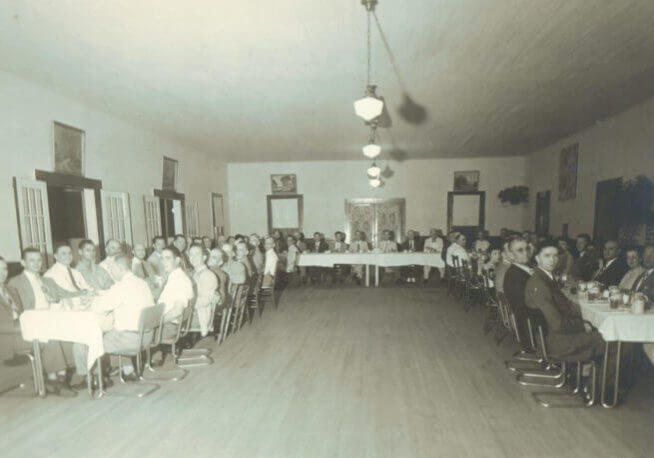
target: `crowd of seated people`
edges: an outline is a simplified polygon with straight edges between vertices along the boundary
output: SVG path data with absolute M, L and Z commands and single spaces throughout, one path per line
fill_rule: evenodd
M 496 244 L 479 244 L 488 237 L 484 233 L 468 247 L 464 234 L 450 233 L 446 257 L 448 268 L 454 273 L 457 266 L 477 262 L 477 273 L 492 278 L 493 294 L 503 295 L 514 317 L 520 345 L 523 351 L 532 351 L 527 320 L 542 321 L 547 329 L 546 343 L 551 357 L 564 360 L 595 360 L 599 366 L 603 363 L 605 343 L 600 333 L 583 320 L 579 306 L 562 292 L 562 284 L 572 285 L 582 282 L 596 282 L 606 287 L 615 286 L 628 295 L 642 294 L 651 306 L 654 302 L 654 246 L 623 248 L 617 240 L 608 240 L 596 245 L 588 234 L 579 234 L 572 245 L 567 238 L 550 239 L 527 231 L 520 233 L 506 231 Z M 642 344 L 644 352 L 654 364 L 654 344 Z M 640 353 L 640 345 L 623 345 L 623 351 Z M 612 367 L 614 355 L 610 354 L 608 367 Z
M 654 247 L 623 249 L 616 240 L 606 241 L 598 251 L 588 234 L 580 234 L 572 244 L 565 237 L 552 241 L 528 231 L 521 233 L 505 231 L 494 239 L 481 230 L 470 244 L 465 234 L 453 232 L 445 237 L 439 229 L 432 229 L 425 239 L 411 229 L 400 244 L 391 230 L 383 231 L 377 246 L 370 245 L 364 232 L 356 230 L 348 244 L 344 232 L 336 232 L 331 242 L 318 231 L 308 241 L 301 232 L 284 234 L 277 230 L 267 237 L 258 234 L 191 238 L 178 234 L 168 240 L 156 235 L 149 246 L 137 243 L 130 249 L 114 239 L 104 245 L 105 258 L 98 263 L 98 248 L 91 240 L 82 240 L 75 248 L 63 243 L 54 250 L 54 263 L 43 273 L 44 258 L 39 250 L 27 247 L 22 253 L 23 272 L 7 280 L 7 263 L 0 258 L 0 332 L 4 359 L 10 365 L 26 344 L 16 337 L 19 332 L 18 318 L 24 310 L 57 308 L 63 301 L 71 307 L 90 306 L 101 315 L 107 353 L 113 353 L 134 345 L 140 309 L 157 303 L 165 305 L 163 334 L 169 337 L 176 332 L 183 310 L 190 304 L 194 307 L 193 322 L 203 337 L 211 331 L 216 308 L 229 304 L 236 287 L 257 281 L 259 286 L 270 286 L 277 281 L 290 286 L 311 282 L 315 284 L 344 275 L 359 285 L 364 279 L 364 265 L 337 266 L 333 269 L 298 266 L 301 253 L 367 253 L 423 252 L 440 255 L 432 265 L 382 269 L 382 275 L 392 282 L 413 283 L 420 277 L 427 283 L 436 271 L 442 281 L 460 262 L 475 263 L 477 276 L 487 276 L 494 290 L 504 294 L 514 314 L 519 333 L 527 335 L 526 320 L 533 308 L 541 311 L 550 329 L 547 342 L 556 356 L 585 352 L 598 359 L 603 349 L 601 337 L 596 331 L 584 329 L 578 308 L 556 289 L 556 280 L 563 278 L 580 281 L 594 280 L 609 286 L 615 285 L 626 291 L 643 293 L 654 302 Z M 70 395 L 70 388 L 82 388 L 86 382 L 86 350 L 84 346 L 50 341 L 42 346 L 44 368 L 50 390 L 63 396 Z M 125 379 L 134 378 L 134 368 L 128 364 L 123 367 Z M 645 352 L 654 359 L 654 345 L 644 345 Z M 525 338 L 521 343 L 527 351 L 528 342 Z

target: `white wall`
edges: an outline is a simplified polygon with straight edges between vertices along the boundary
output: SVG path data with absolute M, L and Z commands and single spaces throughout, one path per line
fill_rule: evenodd
M 501 227 L 521 228 L 525 206 L 510 207 L 502 206 L 497 198 L 497 193 L 505 187 L 525 184 L 525 159 L 520 157 L 510 158 L 489 158 L 418 160 L 410 160 L 402 163 L 388 162 L 394 174 L 381 189 L 371 188 L 366 177 L 366 170 L 370 163 L 365 161 L 278 162 L 260 163 L 237 163 L 228 165 L 231 233 L 267 232 L 266 195 L 270 194 L 270 175 L 277 173 L 293 173 L 297 175 L 298 193 L 304 195 L 304 232 L 309 233 L 320 231 L 330 235 L 337 230 L 343 230 L 345 225 L 345 214 L 344 203 L 346 199 L 369 197 L 406 198 L 407 229 L 415 229 L 425 234 L 432 226 L 446 230 L 447 220 L 447 192 L 452 190 L 454 170 L 480 170 L 480 190 L 486 191 L 486 227 L 493 233 L 497 233 Z M 380 165 L 384 168 L 385 160 Z
M 533 196 L 540 191 L 551 190 L 550 234 L 561 235 L 562 224 L 568 223 L 570 236 L 582 232 L 593 233 L 595 196 L 595 188 L 598 181 L 620 177 L 628 179 L 638 175 L 645 175 L 654 180 L 654 98 L 624 112 L 600 122 L 589 128 L 570 136 L 527 156 L 527 179 Z M 564 146 L 579 142 L 579 157 L 577 191 L 577 199 L 558 202 L 558 160 L 560 151 Z M 524 227 L 533 229 L 535 221 L 535 199 L 532 199 L 525 215 Z
M 198 201 L 200 205 L 200 226 L 203 233 L 211 234 L 210 206 L 210 191 L 226 193 L 226 166 L 212 156 L 166 139 L 162 136 L 116 118 L 6 73 L 0 72 L 0 154 L 0 216 L 0 255 L 12 260 L 19 260 L 19 243 L 12 182 L 14 176 L 32 178 L 34 169 L 52 171 L 52 121 L 56 120 L 86 130 L 86 155 L 85 168 L 87 177 L 101 180 L 105 190 L 129 192 L 134 240 L 143 241 L 145 234 L 143 195 L 152 195 L 153 188 L 160 189 L 162 184 L 162 159 L 164 155 L 179 160 L 178 191 L 186 194 L 187 201 Z

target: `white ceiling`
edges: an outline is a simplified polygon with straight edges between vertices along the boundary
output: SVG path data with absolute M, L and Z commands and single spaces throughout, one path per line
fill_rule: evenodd
M 353 111 L 351 103 L 363 93 L 365 82 L 365 14 L 359 0 L 197 0 L 190 2 L 162 0 L 0 0 L 0 68 L 206 151 L 232 161 L 359 159 L 368 133 Z M 406 121 L 397 113 L 403 91 L 374 29 L 373 77 L 389 106 L 393 127 L 380 133 L 386 156 L 392 148 L 409 158 L 522 155 L 654 95 L 654 0 L 380 0 L 377 12 L 409 95 L 427 110 L 427 121 L 416 125 Z

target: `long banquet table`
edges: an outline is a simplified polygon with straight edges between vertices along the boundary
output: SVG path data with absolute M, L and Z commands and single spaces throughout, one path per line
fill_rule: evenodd
M 303 253 L 299 255 L 298 266 L 332 267 L 340 264 L 361 265 L 365 265 L 366 269 L 365 281 L 367 286 L 369 286 L 369 266 L 375 266 L 375 286 L 379 286 L 379 267 L 394 267 L 414 265 L 418 265 L 436 267 L 444 267 L 441 253 L 410 252 L 390 253 L 383 253 L 368 252 L 364 253 Z
M 623 342 L 644 343 L 654 342 L 654 312 L 639 314 L 634 314 L 628 309 L 611 309 L 607 300 L 591 301 L 577 295 L 573 295 L 566 290 L 567 297 L 579 306 L 582 317 L 598 329 L 606 343 L 602 376 L 602 391 L 601 402 L 604 407 L 613 407 L 617 404 L 618 396 L 621 346 Z M 615 360 L 616 364 L 613 396 L 609 403 L 606 398 L 608 354 L 611 349 L 611 344 L 615 344 L 616 356 Z
M 88 346 L 87 367 L 89 371 L 89 391 L 91 395 L 91 368 L 98 361 L 98 371 L 101 375 L 101 357 L 104 353 L 103 333 L 98 315 L 92 312 L 86 311 L 52 310 L 29 310 L 22 313 L 20 317 L 21 330 L 24 341 L 32 341 L 35 360 L 37 367 L 37 380 L 35 380 L 39 394 L 43 398 L 46 394 L 45 382 L 43 375 L 40 347 L 39 343 L 45 343 L 52 340 L 57 341 L 80 343 Z M 99 377 L 100 393 L 103 393 L 102 377 Z

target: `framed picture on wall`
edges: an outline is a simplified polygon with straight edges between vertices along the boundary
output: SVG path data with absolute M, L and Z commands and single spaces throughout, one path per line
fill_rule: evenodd
M 84 176 L 85 142 L 85 133 L 83 130 L 55 121 L 53 123 L 53 159 L 55 172 L 70 175 Z
M 475 192 L 479 190 L 480 171 L 455 171 L 454 174 L 454 192 Z
M 295 174 L 271 174 L 271 190 L 272 194 L 297 194 L 297 180 Z
M 165 190 L 175 191 L 176 189 L 177 178 L 178 168 L 178 161 L 174 159 L 163 156 L 163 170 L 162 189 Z
M 579 144 L 575 143 L 566 147 L 561 150 L 559 158 L 559 181 L 558 185 L 559 193 L 559 201 L 571 200 L 576 198 L 578 167 L 578 150 Z

